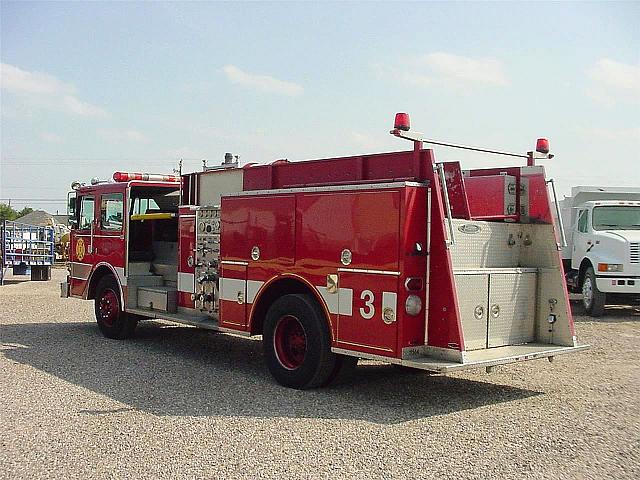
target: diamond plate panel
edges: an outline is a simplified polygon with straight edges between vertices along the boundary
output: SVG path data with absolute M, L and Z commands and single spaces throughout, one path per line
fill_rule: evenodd
M 535 336 L 535 311 L 536 289 L 536 273 L 521 273 L 519 274 L 491 274 L 489 286 L 488 329 L 488 347 L 495 347 L 509 345 L 515 345 L 533 341 Z
M 485 274 L 460 274 L 455 276 L 458 304 L 460 312 L 463 332 L 464 346 L 466 351 L 486 348 L 487 336 L 487 305 L 489 282 L 489 276 Z
M 521 246 L 521 237 L 522 225 L 518 224 L 454 219 L 453 221 L 455 232 L 455 244 L 450 247 L 451 255 L 454 269 L 492 268 L 515 267 L 519 265 L 519 258 Z

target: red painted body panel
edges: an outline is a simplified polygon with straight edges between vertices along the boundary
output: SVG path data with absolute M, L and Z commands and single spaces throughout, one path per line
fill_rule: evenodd
M 514 177 L 503 175 L 488 175 L 484 176 L 471 176 L 465 178 L 465 185 L 471 217 L 477 219 L 497 219 L 504 218 L 505 215 L 515 215 L 515 195 L 512 211 L 508 212 L 505 197 L 508 183 L 515 183 Z
M 381 190 L 369 192 L 339 192 L 298 194 L 297 198 L 296 217 L 296 257 L 298 266 L 304 268 L 313 268 L 319 265 L 339 267 L 342 249 L 351 249 L 353 259 L 350 268 L 389 270 L 398 270 L 400 194 L 399 190 Z
M 538 173 L 536 174 L 526 175 L 529 185 L 528 195 L 529 203 L 529 215 L 532 221 L 536 223 L 553 223 L 553 217 L 551 213 L 551 202 L 545 178 L 544 173 Z
M 250 256 L 252 247 L 257 246 L 260 250 L 260 260 L 265 261 L 272 261 L 282 265 L 292 265 L 294 261 L 294 231 L 295 197 L 291 195 L 268 195 L 270 196 L 232 197 L 223 197 L 221 204 L 222 216 L 222 241 L 225 246 L 221 248 L 224 253 L 223 258 L 227 260 L 247 260 Z
M 425 170 L 426 165 L 417 161 L 411 152 L 395 152 L 389 153 L 298 162 L 279 162 L 269 165 L 256 165 L 245 168 L 244 173 L 244 190 L 259 190 L 306 186 L 348 184 L 363 182 L 367 183 L 398 180 L 424 180 L 428 174 Z
M 220 325 L 229 328 L 239 330 L 246 330 L 247 322 L 246 286 L 240 290 L 242 297 L 240 298 L 234 294 L 234 299 L 221 299 L 226 287 L 221 287 L 222 291 L 220 303 Z M 221 270 L 221 277 L 224 279 L 234 279 L 243 281 L 247 281 L 247 267 L 243 265 L 233 265 L 223 264 Z
M 179 212 L 178 226 L 179 232 L 178 243 L 178 272 L 185 274 L 194 275 L 195 271 L 193 260 L 194 256 L 194 251 L 196 247 L 195 240 L 195 211 L 188 207 L 180 207 Z M 177 306 L 188 308 L 195 308 L 194 300 L 191 299 L 191 293 L 178 291 Z M 191 262 L 188 260 L 191 256 Z
M 344 272 L 339 274 L 339 284 L 342 297 L 342 289 L 352 289 L 352 305 L 346 305 L 349 311 L 347 315 L 338 314 L 337 325 L 336 346 L 342 348 L 353 349 L 385 356 L 397 356 L 397 342 L 398 320 L 388 324 L 383 321 L 383 299 L 385 294 L 396 294 L 399 280 L 398 276 Z M 395 314 L 397 315 L 398 309 L 396 305 Z M 339 303 L 343 303 L 342 298 Z
M 470 219 L 470 215 L 468 195 L 466 191 L 465 184 L 459 162 L 443 162 L 443 165 L 452 215 L 455 218 L 466 219 Z
M 425 315 L 427 303 L 426 298 L 426 271 L 427 259 L 426 250 L 427 240 L 426 236 L 427 230 L 427 188 L 408 187 L 405 190 L 404 203 L 401 213 L 400 223 L 401 227 L 400 236 L 400 270 L 403 274 L 398 289 L 398 320 L 399 324 L 398 343 L 398 350 L 404 347 L 424 344 L 426 319 Z M 411 316 L 404 313 L 404 305 L 409 294 L 417 295 L 422 301 L 423 309 L 418 316 Z M 420 278 L 424 281 L 421 290 L 414 292 L 407 292 L 404 279 L 413 277 Z M 415 243 L 421 243 L 422 253 L 416 252 Z

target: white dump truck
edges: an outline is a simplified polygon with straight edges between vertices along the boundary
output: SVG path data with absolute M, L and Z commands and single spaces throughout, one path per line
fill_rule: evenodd
M 601 316 L 606 304 L 640 304 L 640 187 L 614 187 L 578 186 L 572 188 L 571 196 L 565 198 L 559 202 L 559 209 L 566 236 L 566 245 L 561 249 L 568 289 L 575 293 L 582 293 L 584 309 L 590 316 Z

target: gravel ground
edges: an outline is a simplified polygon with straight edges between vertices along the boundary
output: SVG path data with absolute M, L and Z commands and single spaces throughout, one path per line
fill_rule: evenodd
M 579 338 L 593 349 L 578 354 L 558 357 L 553 364 L 541 360 L 500 367 L 489 376 L 483 371 L 462 372 L 445 377 L 402 372 L 383 364 L 362 361 L 352 382 L 322 390 L 301 392 L 282 388 L 271 379 L 263 363 L 260 342 L 154 322 L 142 323 L 134 339 L 122 342 L 102 338 L 93 319 L 92 302 L 59 299 L 58 284 L 66 272 L 55 269 L 52 282 L 13 282 L 0 288 L 0 477 L 9 478 L 319 478 L 640 478 L 640 309 L 616 308 L 598 322 L 583 316 L 576 317 Z

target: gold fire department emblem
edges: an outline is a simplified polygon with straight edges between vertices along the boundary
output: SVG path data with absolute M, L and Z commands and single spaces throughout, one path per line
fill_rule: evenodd
M 77 259 L 81 261 L 84 257 L 86 252 L 84 242 L 82 238 L 79 238 L 77 241 L 75 250 Z

